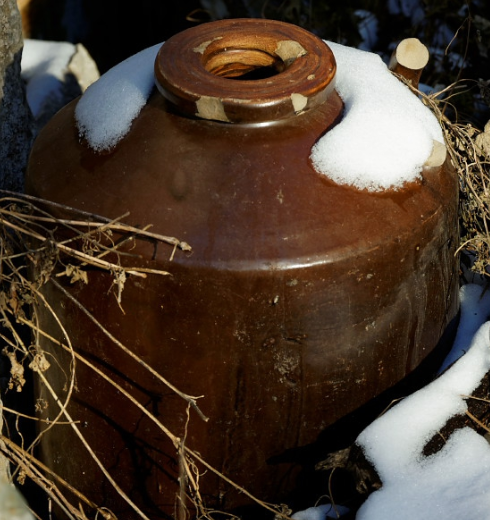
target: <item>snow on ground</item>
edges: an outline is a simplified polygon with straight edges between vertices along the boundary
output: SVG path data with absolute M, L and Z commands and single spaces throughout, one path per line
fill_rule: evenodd
M 490 517 L 490 444 L 480 435 L 470 428 L 463 428 L 454 432 L 449 438 L 441 451 L 428 457 L 423 456 L 423 448 L 431 438 L 438 433 L 451 417 L 465 413 L 467 407 L 464 398 L 474 391 L 490 368 L 490 320 L 490 296 L 481 285 L 469 284 L 461 288 L 461 317 L 457 335 L 451 351 L 444 366 L 449 368 L 430 384 L 406 398 L 372 423 L 361 433 L 356 441 L 375 468 L 382 482 L 382 487 L 370 495 L 357 513 L 355 520 L 445 520 L 452 518 L 471 520 L 482 520 Z M 293 515 L 298 520 L 324 520 L 326 510 L 313 508 Z
M 22 58 L 22 76 L 26 83 L 26 97 L 34 117 L 38 116 L 46 99 L 52 96 L 62 98 L 62 89 L 69 63 L 76 50 L 75 45 L 67 42 L 52 42 L 26 39 L 24 42 L 24 48 Z
M 8 481 L 8 477 L 0 477 L 0 520 L 34 520 L 34 516 L 30 511 L 24 498 L 15 486 Z
M 370 11 L 359 9 L 354 12 L 355 16 L 359 18 L 358 27 L 359 33 L 362 39 L 361 43 L 358 47 L 358 49 L 366 51 L 371 51 L 377 43 L 378 37 L 378 21 L 375 15 Z
M 345 112 L 341 123 L 324 135 L 312 149 L 312 160 L 316 170 L 339 183 L 375 190 L 401 186 L 406 182 L 419 178 L 423 165 L 431 154 L 434 140 L 444 143 L 441 129 L 435 117 L 408 88 L 395 78 L 377 55 L 328 42 L 335 55 L 337 63 L 336 87 L 345 104 Z M 76 109 L 76 117 L 81 134 L 95 150 L 111 149 L 129 132 L 131 124 L 144 106 L 153 86 L 153 63 L 160 44 L 156 45 L 126 60 L 109 71 L 86 91 Z
M 462 287 L 460 291 L 461 311 L 461 316 L 457 334 L 450 352 L 441 366 L 440 373 L 445 370 L 469 350 L 472 339 L 478 330 L 486 321 L 490 319 L 490 291 L 484 291 L 482 295 L 481 284 L 467 284 Z
M 387 0 L 387 6 L 388 10 L 391 15 L 402 15 L 410 19 L 413 25 L 416 26 L 424 20 L 425 16 L 425 12 L 423 4 L 420 0 Z
M 454 345 L 455 354 L 451 355 L 450 360 L 457 357 L 463 344 L 471 346 L 467 352 L 455 363 L 433 382 L 404 400 L 375 421 L 363 431 L 357 440 L 368 459 L 374 464 L 383 484 L 382 488 L 370 495 L 357 514 L 357 520 L 387 520 L 395 518 L 399 520 L 444 520 L 448 518 L 463 518 L 467 520 L 481 520 L 490 516 L 490 445 L 483 437 L 470 428 L 463 428 L 453 433 L 441 451 L 427 458 L 422 455 L 423 447 L 455 415 L 464 414 L 467 408 L 464 397 L 470 395 L 479 385 L 484 376 L 490 369 L 490 322 L 483 323 L 474 334 L 475 329 L 483 319 L 488 319 L 490 312 L 490 299 L 481 286 L 468 284 L 461 289 L 462 311 L 458 337 Z
M 292 520 L 322 520 L 330 518 L 337 518 L 349 512 L 348 508 L 341 506 L 327 504 L 309 508 L 303 511 L 300 511 L 292 515 Z
M 71 43 L 25 39 L 21 62 L 22 78 L 25 84 L 27 101 L 39 129 L 61 108 L 67 103 L 82 93 L 86 88 L 100 77 L 99 72 L 95 63 L 85 48 L 80 44 L 75 45 Z

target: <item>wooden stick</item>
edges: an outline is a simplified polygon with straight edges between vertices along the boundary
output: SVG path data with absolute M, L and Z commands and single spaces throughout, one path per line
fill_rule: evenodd
M 433 142 L 433 148 L 431 154 L 424 164 L 424 167 L 434 168 L 435 167 L 440 167 L 444 163 L 446 159 L 447 152 L 446 145 L 435 140 Z
M 408 81 L 414 88 L 418 88 L 420 78 L 423 68 L 427 65 L 429 58 L 429 52 L 426 46 L 420 42 L 417 38 L 409 38 L 401 41 L 393 53 L 390 60 L 389 69 L 393 72 L 400 75 Z

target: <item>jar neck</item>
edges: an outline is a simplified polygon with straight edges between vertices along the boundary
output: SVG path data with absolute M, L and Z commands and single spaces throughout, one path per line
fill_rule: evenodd
M 158 53 L 155 63 L 155 81 L 160 93 L 182 113 L 189 116 L 229 123 L 250 123 L 273 122 L 296 116 L 325 102 L 333 91 L 336 65 L 332 51 L 320 38 L 297 26 L 272 20 L 244 19 L 232 19 L 208 23 L 184 31 L 167 40 Z

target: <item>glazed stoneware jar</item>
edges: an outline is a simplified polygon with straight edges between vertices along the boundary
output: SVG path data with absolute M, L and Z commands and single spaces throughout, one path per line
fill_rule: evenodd
M 185 402 L 121 350 L 65 295 L 49 282 L 44 286 L 44 296 L 59 316 L 76 350 L 116 381 L 174 433 L 215 468 L 263 501 L 288 503 L 300 478 L 329 452 L 344 446 L 396 396 L 427 381 L 444 351 L 440 338 L 457 312 L 457 179 L 448 164 L 423 169 L 422 179 L 376 193 L 337 184 L 315 171 L 310 159 L 312 145 L 342 120 L 343 104 L 335 89 L 336 61 L 328 45 L 308 31 L 281 22 L 251 19 L 218 21 L 190 29 L 171 38 L 161 48 L 155 62 L 155 88 L 126 137 L 104 154 L 93 150 L 79 134 L 74 115 L 78 99 L 60 111 L 40 133 L 31 153 L 26 186 L 29 194 L 112 219 L 129 212 L 126 222 L 136 226 L 152 225 L 152 231 L 185 240 L 193 251 L 175 251 L 150 241 L 131 243 L 131 264 L 171 272 L 169 277 L 127 278 L 120 306 L 111 292 L 112 274 L 90 270 L 88 284 L 67 282 L 64 288 L 116 337 L 184 393 L 199 397 L 199 407 L 209 419 L 206 423 Z M 179 493 L 179 465 L 175 445 L 136 407 L 82 363 L 77 363 L 76 388 L 67 408 L 98 457 L 122 489 L 151 519 L 174 516 Z M 43 461 L 93 501 L 125 519 L 139 518 L 111 487 L 70 427 L 60 425 L 49 429 L 41 439 Z M 199 490 L 209 506 L 229 511 L 252 503 L 249 498 L 200 465 Z M 66 394 L 66 366 L 71 358 L 45 338 L 41 346 L 59 360 L 45 374 L 61 397 Z M 40 324 L 61 342 L 63 336 L 42 304 L 38 310 Z M 58 218 L 68 215 L 63 209 L 50 208 Z M 40 384 L 39 393 L 55 406 Z M 348 435 L 339 425 L 349 422 Z

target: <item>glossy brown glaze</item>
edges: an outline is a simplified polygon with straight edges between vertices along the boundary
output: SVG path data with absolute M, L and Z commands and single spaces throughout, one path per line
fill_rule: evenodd
M 192 245 L 192 254 L 177 251 L 171 262 L 169 248 L 141 241 L 131 251 L 142 256 L 140 265 L 171 271 L 171 278 L 128 279 L 123 294 L 124 315 L 111 292 L 112 277 L 100 272 L 89 273 L 89 284 L 65 287 L 116 336 L 181 390 L 203 398 L 198 403 L 210 420 L 206 424 L 191 410 L 186 442 L 211 464 L 264 501 L 287 503 L 298 483 L 298 474 L 347 439 L 328 434 L 336 424 L 379 396 L 381 408 L 391 401 L 388 391 L 424 366 L 421 377 L 410 388 L 424 383 L 434 367 L 429 355 L 444 355 L 435 348 L 458 307 L 455 251 L 457 239 L 457 180 L 448 165 L 424 170 L 422 181 L 377 194 L 337 185 L 313 170 L 309 157 L 313 144 L 341 118 L 342 102 L 327 82 L 315 92 L 326 91 L 326 100 L 313 108 L 265 124 L 227 123 L 182 115 L 190 105 L 172 104 L 156 90 L 129 132 L 112 152 L 98 155 L 80 140 L 74 122 L 75 102 L 65 108 L 44 129 L 33 147 L 26 186 L 28 193 L 114 219 L 129 210 L 132 225 L 152 224 L 155 232 L 178 237 Z M 69 411 L 83 423 L 87 439 L 127 493 L 154 519 L 174 514 L 178 472 L 174 447 L 153 424 L 98 377 L 78 363 L 78 388 Z M 114 346 L 77 308 L 50 283 L 44 291 L 80 350 L 130 392 L 177 435 L 183 435 L 187 417 L 185 403 Z M 68 428 L 56 427 L 43 437 L 44 458 L 54 469 L 98 502 L 128 519 L 136 518 L 104 481 Z M 248 497 L 231 489 L 208 471 L 199 486 L 211 506 L 227 510 L 250 504 Z M 351 424 L 350 435 L 354 435 L 381 409 L 376 407 Z M 54 363 L 48 374 L 62 396 L 65 377 Z M 55 325 L 40 305 L 41 324 L 59 338 Z M 257 31 L 276 34 L 277 22 L 257 21 Z M 290 26 L 281 24 L 285 35 L 307 47 Z M 241 81 L 252 91 L 270 79 Z M 220 78 L 224 85 L 240 85 L 240 80 Z M 272 76 L 279 86 L 286 71 Z

